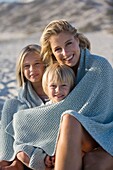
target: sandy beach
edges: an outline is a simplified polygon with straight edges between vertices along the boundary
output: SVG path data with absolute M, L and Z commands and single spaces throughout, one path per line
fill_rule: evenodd
M 3 14 L 3 6 L 5 11 L 7 8 L 11 14 L 9 18 L 10 22 L 9 27 L 8 25 L 9 19 L 7 22 L 7 30 L 3 19 L 7 19 L 8 12 L 4 13 L 5 14 L 0 16 L 0 22 L 2 23 L 2 27 L 0 29 L 0 85 L 0 110 L 2 110 L 3 105 L 6 99 L 13 97 L 17 95 L 17 88 L 15 76 L 15 68 L 16 60 L 19 54 L 21 49 L 26 45 L 34 43 L 39 44 L 39 40 L 41 35 L 42 29 L 50 21 L 57 18 L 62 18 L 61 9 L 68 9 L 68 1 L 60 4 L 61 0 L 55 3 L 47 1 L 42 4 L 43 2 L 37 3 L 38 6 L 36 7 L 36 2 L 30 3 L 23 6 L 23 15 L 25 19 L 22 19 L 20 23 L 18 17 L 20 12 L 19 5 L 14 3 L 13 2 L 12 14 L 10 10 L 12 6 L 5 4 L 1 4 L 0 11 L 1 9 Z M 97 4 L 95 4 L 99 1 L 92 1 L 90 3 L 90 10 L 87 1 L 79 3 L 79 1 L 75 7 L 72 0 L 70 3 L 70 8 L 73 7 L 70 13 L 68 12 L 63 15 L 67 19 L 74 24 L 76 19 L 76 24 L 84 34 L 88 37 L 92 44 L 91 52 L 100 55 L 108 59 L 113 67 L 113 35 L 110 28 L 112 24 L 110 20 L 105 16 L 105 9 L 108 10 L 108 4 L 105 4 L 105 1 L 99 3 L 103 3 L 103 8 Z M 37 17 L 39 20 L 39 15 L 44 17 L 40 17 L 40 21 L 38 21 L 36 26 L 36 17 L 33 12 L 33 8 L 34 11 L 39 10 Z M 81 7 L 81 10 L 84 6 L 86 12 L 82 14 L 78 12 Z M 29 12 L 28 18 L 25 18 L 25 13 L 24 9 Z M 46 9 L 44 15 L 41 15 L 41 10 L 43 10 Z M 101 18 L 106 20 L 104 22 L 100 22 Z M 49 11 L 49 10 L 54 7 L 55 11 Z M 14 13 L 17 8 L 15 19 L 14 17 Z M 96 24 L 94 26 L 90 25 L 92 20 L 93 20 L 92 24 Z M 101 11 L 96 15 L 97 10 L 101 10 Z M 92 3 L 96 8 L 92 9 Z M 87 15 L 91 15 L 92 19 L 90 17 L 88 19 Z M 30 23 L 32 15 L 32 20 L 33 24 Z M 17 21 L 15 24 L 16 17 L 17 15 Z M 58 5 L 60 9 L 56 8 Z M 75 12 L 73 11 L 76 6 Z M 24 28 L 27 24 L 26 29 Z M 57 17 L 55 16 L 57 12 Z M 76 15 L 74 19 L 74 14 Z M 28 10 L 31 8 L 31 11 Z M 48 12 L 47 10 L 48 6 Z M 85 27 L 82 26 L 85 25 Z M 21 3 L 20 6 L 21 8 Z M 59 17 L 58 15 L 59 12 Z

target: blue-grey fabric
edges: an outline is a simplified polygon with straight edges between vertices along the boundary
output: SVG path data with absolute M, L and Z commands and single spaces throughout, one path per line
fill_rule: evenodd
M 101 146 L 109 153 L 113 156 L 113 96 L 113 71 L 112 67 L 109 63 L 105 58 L 99 56 L 93 55 L 86 49 L 81 51 L 81 57 L 77 75 L 77 84 L 75 88 L 71 92 L 64 100 L 60 102 L 55 104 L 45 105 L 25 110 L 19 111 L 13 115 L 13 120 L 7 124 L 6 130 L 9 135 L 13 136 L 15 140 L 13 145 L 14 149 L 13 158 L 19 150 L 25 150 L 22 148 L 27 148 L 28 154 L 31 158 L 30 163 L 31 161 L 30 167 L 34 166 L 35 161 L 39 151 L 37 148 L 40 148 L 48 154 L 53 155 L 55 151 L 59 132 L 60 123 L 64 114 L 69 114 L 73 116 L 81 122 L 84 127 L 99 144 Z M 35 169 L 39 169 L 38 168 L 37 162 L 35 168 Z M 31 154 L 35 153 L 36 158 Z M 31 150 L 33 146 L 34 150 Z
M 14 114 L 18 111 L 21 110 L 21 111 L 27 109 L 35 107 L 40 105 L 44 105 L 43 101 L 42 101 L 33 89 L 30 83 L 28 82 L 27 81 L 24 85 L 24 87 L 22 87 L 19 89 L 18 98 L 12 99 L 7 100 L 4 105 L 2 112 L 2 117 L 1 121 L 2 125 L 1 128 L 0 145 L 0 160 L 6 160 L 11 161 L 15 158 L 14 149 L 14 140 L 15 140 L 11 135 L 6 132 L 6 128 L 7 126 L 13 119 Z M 42 170 L 45 169 L 44 161 L 45 155 L 45 154 L 42 149 L 38 148 L 37 147 L 38 155 L 37 153 L 39 160 L 37 158 L 37 162 L 39 162 L 42 169 Z M 23 147 L 23 151 L 24 151 L 29 155 L 33 157 L 34 157 L 35 153 L 35 151 L 33 155 L 33 151 L 35 150 L 34 147 L 28 147 L 24 145 Z M 31 160 L 32 162 L 32 159 Z

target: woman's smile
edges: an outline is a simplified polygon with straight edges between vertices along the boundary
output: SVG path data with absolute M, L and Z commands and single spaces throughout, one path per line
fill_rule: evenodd
M 49 40 L 50 41 L 51 49 L 56 59 L 59 63 L 62 63 L 67 65 L 71 67 L 75 66 L 78 63 L 80 55 L 79 41 L 76 37 L 75 39 L 72 34 L 65 32 L 67 33 L 63 32 L 62 32 L 60 33 L 56 36 L 57 35 L 52 35 Z

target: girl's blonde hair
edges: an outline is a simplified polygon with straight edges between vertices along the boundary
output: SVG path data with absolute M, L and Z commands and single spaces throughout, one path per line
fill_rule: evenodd
M 90 43 L 88 39 L 82 34 L 81 33 L 77 33 L 77 29 L 74 27 L 69 23 L 65 20 L 55 20 L 51 22 L 45 27 L 45 28 L 43 32 L 40 40 L 41 44 L 41 54 L 43 57 L 43 59 L 46 64 L 50 64 L 54 62 L 55 59 L 56 61 L 55 57 L 52 52 L 49 40 L 52 35 L 57 35 L 62 32 L 68 32 L 74 35 L 75 39 L 77 37 L 79 40 L 79 46 L 82 48 L 88 48 L 90 51 Z
M 44 91 L 48 96 L 48 79 L 50 79 L 53 83 L 57 83 L 56 84 L 60 82 L 61 83 L 68 82 L 68 83 L 70 86 L 70 91 L 72 90 L 75 85 L 76 81 L 74 72 L 71 68 L 66 65 L 62 65 L 57 62 L 53 63 L 55 64 L 52 64 L 46 68 L 46 69 L 43 75 L 42 82 L 42 86 Z
M 34 52 L 40 54 L 41 50 L 41 47 L 40 46 L 35 44 L 30 44 L 32 45 L 29 45 L 23 48 L 21 52 L 20 53 L 19 57 L 17 61 L 16 68 L 16 74 L 17 82 L 19 86 L 20 87 L 24 85 L 25 79 L 23 72 L 23 62 L 27 54 L 31 53 L 29 52 Z

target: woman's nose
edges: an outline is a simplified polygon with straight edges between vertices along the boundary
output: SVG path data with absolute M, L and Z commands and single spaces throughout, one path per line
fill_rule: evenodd
M 62 50 L 62 54 L 63 56 L 67 56 L 68 52 L 65 48 L 63 49 Z
M 62 55 L 65 56 L 65 49 L 62 49 Z

